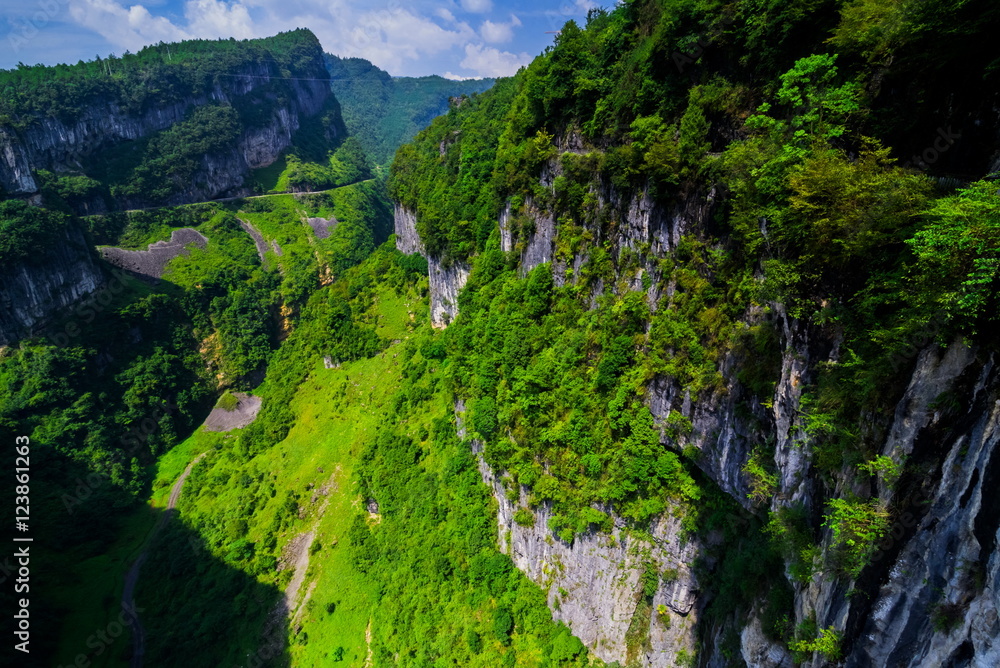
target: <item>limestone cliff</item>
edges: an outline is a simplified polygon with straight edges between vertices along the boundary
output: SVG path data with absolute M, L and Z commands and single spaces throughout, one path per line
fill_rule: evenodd
M 394 228 L 397 249 L 406 254 L 419 253 L 427 257 L 429 269 L 430 298 L 431 304 L 430 308 L 431 324 L 437 328 L 444 328 L 454 319 L 458 312 L 458 296 L 468 279 L 471 268 L 464 262 L 448 262 L 439 257 L 427 253 L 417 231 L 416 224 L 416 214 L 397 204 L 395 208 L 395 221 Z
M 846 666 L 990 666 L 1000 664 L 1000 501 L 995 489 L 1000 479 L 1000 384 L 993 352 L 973 349 L 957 340 L 945 349 L 921 336 L 908 357 L 897 360 L 899 369 L 911 368 L 908 387 L 891 414 L 868 416 L 871 433 L 880 438 L 878 450 L 907 471 L 894 487 L 845 468 L 832 479 L 815 468 L 805 424 L 804 388 L 815 381 L 819 365 L 837 363 L 842 355 L 836 330 L 797 320 L 776 303 L 748 310 L 741 319 L 744 328 L 766 323 L 777 336 L 779 378 L 770 396 L 754 396 L 737 375 L 747 353 L 728 349 L 717 363 L 722 387 L 694 398 L 676 380 L 661 376 L 648 383 L 646 403 L 661 426 L 675 413 L 691 420 L 690 433 L 662 437 L 665 444 L 694 456 L 700 470 L 747 511 L 766 521 L 768 513 L 795 505 L 814 518 L 825 512 L 824 497 L 875 494 L 895 522 L 870 564 L 854 579 L 826 566 L 834 538 L 829 529 L 822 528 L 814 574 L 804 582 L 788 576 L 794 590 L 794 626 L 813 621 L 818 629 L 833 627 L 842 638 Z M 625 665 L 666 666 L 698 644 L 700 665 L 795 666 L 796 656 L 765 633 L 759 606 L 746 619 L 698 629 L 700 616 L 710 601 L 691 569 L 696 559 L 712 555 L 706 539 L 687 537 L 669 513 L 654 523 L 648 538 L 635 537 L 609 507 L 613 529 L 564 542 L 548 528 L 548 506 L 539 506 L 529 527 L 513 521 L 515 511 L 526 506 L 526 488 L 511 494 L 500 481 L 503 471 L 493 471 L 481 460 L 480 469 L 498 504 L 498 543 L 520 569 L 545 589 L 555 617 L 564 621 L 599 657 Z M 593 298 L 606 291 L 645 290 L 651 307 L 657 309 L 673 286 L 659 290 L 661 259 L 674 257 L 682 235 L 699 233 L 709 225 L 715 193 L 692 193 L 672 206 L 658 205 L 646 192 L 626 198 L 609 186 L 592 189 L 607 224 L 587 230 L 597 245 L 611 248 L 614 279 L 593 284 Z M 556 285 L 578 281 L 587 255 L 560 245 L 558 221 L 529 199 L 516 210 L 508 204 L 497 220 L 502 250 L 518 258 L 522 274 L 550 262 Z M 766 457 L 778 480 L 772 498 L 753 502 L 745 466 L 756 445 L 773 444 Z M 461 272 L 436 276 L 431 265 L 432 303 L 440 316 L 464 284 Z M 646 608 L 639 583 L 645 559 L 654 561 L 678 576 L 660 583 Z M 420 250 L 413 214 L 397 209 L 397 244 Z M 647 634 L 643 652 L 630 654 L 624 637 L 637 623 Z M 739 659 L 721 648 L 723 634 L 738 632 Z M 555 160 L 543 172 L 542 185 L 550 185 L 559 168 Z M 829 662 L 818 652 L 803 663 L 818 668 Z M 658 605 L 665 605 L 668 626 L 657 613 Z
M 25 195 L 37 192 L 40 186 L 35 175 L 41 169 L 62 173 L 87 173 L 90 165 L 123 144 L 147 138 L 185 119 L 194 108 L 208 104 L 232 105 L 245 110 L 264 110 L 250 121 L 243 123 L 237 141 L 224 151 L 202 155 L 195 178 L 165 204 L 179 204 L 230 195 L 243 195 L 251 192 L 247 180 L 250 170 L 270 165 L 291 145 L 292 139 L 306 118 L 314 117 L 333 102 L 320 51 L 316 50 L 313 67 L 307 69 L 316 76 L 286 80 L 273 64 L 266 62 L 249 63 L 216 79 L 212 87 L 200 94 L 163 104 L 150 104 L 141 112 L 130 111 L 120 101 L 112 99 L 93 99 L 70 120 L 44 115 L 23 122 L 24 130 L 0 124 L 0 185 L 8 194 Z M 99 201 L 87 205 L 80 213 L 97 213 L 106 208 L 140 208 L 147 204 L 141 195 L 115 202 Z M 338 112 L 326 130 L 335 134 L 343 131 Z
M 88 195 L 65 202 L 80 214 L 102 213 L 108 210 L 168 206 L 252 193 L 251 170 L 272 164 L 291 147 L 295 135 L 308 124 L 311 144 L 319 146 L 345 132 L 338 105 L 331 92 L 319 41 L 305 30 L 293 35 L 243 45 L 242 55 L 223 60 L 215 58 L 231 45 L 198 44 L 197 59 L 165 67 L 175 67 L 169 78 L 160 70 L 142 71 L 138 62 L 133 76 L 100 80 L 99 93 L 78 94 L 69 110 L 49 113 L 39 111 L 0 116 L 0 194 L 55 206 L 37 173 L 44 169 L 58 175 L 89 176 L 94 184 Z M 34 332 L 63 308 L 93 292 L 101 281 L 95 254 L 75 223 L 52 246 L 56 249 L 14 266 L 0 267 L 0 282 L 4 287 L 0 315 L 0 344 Z M 207 106 L 227 106 L 234 133 L 215 143 L 202 143 L 185 135 L 184 156 L 193 166 L 184 179 L 174 179 L 167 194 L 155 196 L 145 191 L 115 190 L 114 182 L 127 179 L 157 135 L 186 120 L 192 126 L 192 114 Z M 166 181 L 161 162 L 174 154 L 166 153 L 147 176 L 146 186 Z M 53 78 L 51 85 L 70 97 L 81 80 Z M 292 49 L 297 55 L 293 62 L 279 63 L 281 49 Z M 148 80 L 158 73 L 164 77 L 156 88 Z
M 73 304 L 95 291 L 105 282 L 105 276 L 100 267 L 95 252 L 90 248 L 82 231 L 74 224 L 61 227 L 57 237 L 41 255 L 28 260 L 16 262 L 0 271 L 0 345 L 5 345 L 31 334 L 40 327 L 62 315 L 69 318 Z

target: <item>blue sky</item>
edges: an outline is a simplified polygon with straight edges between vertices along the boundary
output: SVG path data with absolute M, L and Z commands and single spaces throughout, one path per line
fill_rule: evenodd
M 299 27 L 309 28 L 318 36 L 326 51 L 339 55 L 364 57 L 396 76 L 439 74 L 455 78 L 510 75 L 553 42 L 554 32 L 569 18 L 582 23 L 588 9 L 598 4 L 590 0 L 407 0 L 54 0 L 0 0 L 0 68 L 14 68 L 18 62 L 51 64 L 93 59 L 96 55 L 119 54 L 161 41 L 169 42 L 189 38 L 260 37 Z

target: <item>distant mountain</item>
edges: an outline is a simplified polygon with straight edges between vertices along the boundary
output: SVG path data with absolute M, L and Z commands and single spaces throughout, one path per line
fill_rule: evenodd
M 35 66 L 0 72 L 0 193 L 18 196 L 45 195 L 49 207 L 59 198 L 78 213 L 179 204 L 255 192 L 253 170 L 269 167 L 295 146 L 303 156 L 321 161 L 344 140 L 345 131 L 335 99 L 327 85 L 321 46 L 311 31 L 299 30 L 260 40 L 193 40 L 175 44 L 149 46 L 134 54 L 57 67 Z
M 376 164 L 385 164 L 391 161 L 398 147 L 409 141 L 434 118 L 448 111 L 449 98 L 485 91 L 493 86 L 495 79 L 482 79 L 455 81 L 438 76 L 418 77 L 395 77 L 362 58 L 343 58 L 325 53 L 325 62 L 331 77 L 332 88 L 341 106 L 342 115 L 350 133 L 358 137 L 370 157 Z

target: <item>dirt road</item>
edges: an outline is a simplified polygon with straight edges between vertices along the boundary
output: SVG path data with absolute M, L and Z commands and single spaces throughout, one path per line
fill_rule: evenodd
M 135 608 L 134 596 L 135 588 L 140 574 L 141 568 L 147 557 L 150 546 L 175 512 L 185 482 L 195 465 L 207 454 L 203 453 L 191 461 L 172 487 L 166 508 L 163 512 L 144 544 L 142 550 L 128 570 L 125 579 L 122 597 L 122 609 L 131 626 L 133 651 L 130 664 L 131 668 L 141 668 L 143 659 L 145 637 L 144 630 Z

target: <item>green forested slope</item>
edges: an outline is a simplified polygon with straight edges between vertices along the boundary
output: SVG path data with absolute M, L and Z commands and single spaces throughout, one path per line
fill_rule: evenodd
M 0 175 L 13 192 L 24 194 L 24 177 L 16 174 L 30 169 L 36 185 L 51 207 L 85 213 L 179 203 L 268 189 L 268 169 L 258 179 L 250 178 L 249 167 L 279 159 L 269 172 L 284 170 L 286 157 L 295 161 L 292 178 L 282 184 L 294 190 L 323 189 L 367 178 L 366 162 L 355 148 L 323 170 L 331 152 L 340 149 L 347 136 L 336 99 L 328 94 L 320 44 L 309 30 L 298 30 L 259 40 L 198 40 L 146 47 L 136 54 L 69 65 L 22 67 L 0 73 L 0 135 L 13 146 L 0 170 Z M 286 121 L 298 129 L 288 143 Z M 317 163 L 306 169 L 301 163 Z
M 152 285 L 115 270 L 96 296 L 61 315 L 45 333 L 0 352 L 0 423 L 5 433 L 30 434 L 33 445 L 32 500 L 40 512 L 36 539 L 46 546 L 37 563 L 38 572 L 63 572 L 65 576 L 38 585 L 37 611 L 61 641 L 35 653 L 42 666 L 54 653 L 68 662 L 80 651 L 91 652 L 84 644 L 95 618 L 115 618 L 116 588 L 136 539 L 148 529 L 146 512 L 138 501 L 149 493 L 157 459 L 181 441 L 203 421 L 222 388 L 253 388 L 283 338 L 303 317 L 300 312 L 317 289 L 369 255 L 387 236 L 392 217 L 379 185 L 369 181 L 317 195 L 277 197 L 94 217 L 84 221 L 96 239 L 144 249 L 146 243 L 169 237 L 175 227 L 192 226 L 209 239 L 208 245 L 174 261 L 163 280 Z M 269 252 L 263 264 L 237 217 L 251 222 L 279 244 L 282 255 Z M 327 239 L 317 239 L 303 218 L 336 216 L 339 223 Z M 276 413 L 271 430 L 287 429 L 294 416 L 277 400 L 264 414 Z M 278 431 L 254 432 L 246 438 L 271 443 Z M 125 654 L 127 638 L 103 659 L 115 661 Z M 358 339 L 346 344 L 368 352 L 374 348 Z M 315 349 L 326 352 L 327 346 L 317 341 Z M 91 594 L 78 589 L 85 583 Z
M 494 79 L 454 81 L 437 76 L 417 77 L 393 77 L 362 58 L 346 58 L 325 54 L 325 61 L 331 77 L 331 86 L 340 103 L 343 116 L 349 131 L 358 138 L 376 164 L 385 165 L 390 162 L 399 146 L 409 141 L 435 117 L 447 111 L 450 98 L 482 92 L 493 85 Z
M 531 527 L 542 504 L 552 508 L 552 542 L 608 529 L 611 509 L 639 536 L 666 509 L 681 514 L 686 537 L 711 537 L 712 549 L 700 563 L 707 626 L 728 624 L 759 608 L 767 636 L 807 657 L 840 652 L 838 635 L 805 623 L 795 629 L 789 581 L 857 575 L 888 527 L 867 486 L 837 487 L 840 475 L 896 480 L 918 474 L 875 456 L 866 418 L 888 411 L 901 391 L 915 338 L 931 330 L 942 342 L 961 336 L 993 349 L 1000 250 L 1000 200 L 989 172 L 990 141 L 958 142 L 924 171 L 900 166 L 915 149 L 893 138 L 934 137 L 943 107 L 977 120 L 960 129 L 974 139 L 994 130 L 995 69 L 984 49 L 996 27 L 997 11 L 986 2 L 885 3 L 635 0 L 566 25 L 554 46 L 521 73 L 449 110 L 396 155 L 390 186 L 394 198 L 418 215 L 418 230 L 432 259 L 472 266 L 457 319 L 441 332 L 427 323 L 427 262 L 385 246 L 390 206 L 376 182 L 362 181 L 320 195 L 271 197 L 87 218 L 94 241 L 136 248 L 190 225 L 210 239 L 206 248 L 173 261 L 157 286 L 126 277 L 113 299 L 0 352 L 0 429 L 33 437 L 33 501 L 44 520 L 38 572 L 62 574 L 39 586 L 36 618 L 58 632 L 59 641 L 32 658 L 45 666 L 83 654 L 96 665 L 124 665 L 129 651 L 125 636 L 97 653 L 86 640 L 117 614 L 120 578 L 180 470 L 202 452 L 173 522 L 155 544 L 138 588 L 150 665 L 244 665 L 254 654 L 276 665 L 553 666 L 600 664 L 550 613 L 543 593 L 497 551 L 495 505 L 480 479 L 469 441 L 456 436 L 456 399 L 467 404 L 466 425 L 513 500 L 521 484 L 531 492 L 513 519 Z M 752 518 L 701 473 L 697 449 L 683 448 L 692 424 L 678 414 L 657 426 L 645 401 L 655 378 L 674 383 L 693 401 L 733 391 L 749 417 L 772 396 L 782 360 L 775 311 L 839 336 L 841 362 L 821 367 L 803 402 L 805 431 L 820 479 L 816 513 L 781 512 Z M 687 230 L 666 258 L 621 243 L 624 212 L 601 202 L 614 192 L 625 202 L 643 193 L 666 211 L 706 203 L 705 226 Z M 292 182 L 323 189 L 369 175 L 354 141 L 332 154 L 307 144 L 315 127 L 285 162 L 258 177 L 265 191 Z M 250 389 L 264 399 L 255 423 L 231 435 L 194 431 L 224 389 Z M 517 264 L 540 210 L 558 222 L 556 262 L 582 262 L 560 282 L 547 262 L 526 273 Z M 38 239 L 39 218 L 20 204 L 3 203 L 3 226 L 27 232 L 0 250 L 17 259 Z M 770 498 L 776 485 L 769 440 L 762 438 L 744 469 L 754 500 Z M 274 614 L 304 552 L 307 557 L 295 610 Z M 185 149 L 208 138 L 180 127 L 149 146 Z M 45 195 L 57 207 L 89 185 L 59 178 Z M 514 251 L 501 252 L 497 217 L 509 205 Z M 916 75 L 950 66 L 962 74 L 945 101 L 941 77 Z M 252 223 L 272 247 L 261 259 L 238 220 Z M 338 219 L 332 236 L 317 240 L 304 218 Z M 730 354 L 741 360 L 737 384 L 725 386 L 720 361 Z M 405 124 L 380 118 L 372 137 L 403 136 Z M 840 538 L 837 549 L 821 555 L 816 545 L 825 527 Z M 719 656 L 738 657 L 740 637 L 726 633 Z M 668 574 L 651 567 L 641 585 L 655 589 Z M 626 639 L 633 658 L 646 645 L 638 631 Z M 652 289 L 661 296 L 654 312 L 645 296 Z
M 990 348 L 995 345 L 996 291 L 1000 284 L 1000 196 L 989 172 L 998 119 L 980 106 L 999 91 L 994 58 L 973 47 L 996 28 L 1000 13 L 985 3 L 784 3 L 639 0 L 591 12 L 584 28 L 568 22 L 551 48 L 520 73 L 435 121 L 397 154 L 389 184 L 393 197 L 417 216 L 417 228 L 430 256 L 472 266 L 457 318 L 441 338 L 457 395 L 465 399 L 488 462 L 513 496 L 521 484 L 532 490 L 524 521 L 543 503 L 556 509 L 548 527 L 565 540 L 608 524 L 601 503 L 642 527 L 671 501 L 688 502 L 688 527 L 697 533 L 731 526 L 736 514 L 724 504 L 704 503 L 716 494 L 697 474 L 698 449 L 681 451 L 692 425 L 675 411 L 661 433 L 653 427 L 646 399 L 654 379 L 674 383 L 695 403 L 721 393 L 740 392 L 750 416 L 761 401 L 768 405 L 782 368 L 771 313 L 779 312 L 839 338 L 842 361 L 821 366 L 803 401 L 806 434 L 822 484 L 821 517 L 774 513 L 766 536 L 727 534 L 726 558 L 713 580 L 715 619 L 767 592 L 786 588 L 778 555 L 787 556 L 793 576 L 806 583 L 815 571 L 857 577 L 890 527 L 889 515 L 875 498 L 842 487 L 872 475 L 898 482 L 899 465 L 873 452 L 872 416 L 891 410 L 904 388 L 915 339 L 946 343 L 963 336 Z M 626 236 L 629 199 L 646 195 L 670 216 L 707 204 L 706 225 L 689 228 L 668 257 L 656 257 Z M 939 138 L 943 99 L 927 96 L 946 87 L 956 125 L 968 113 L 992 130 L 973 130 L 987 145 L 938 143 L 931 159 L 912 161 L 900 136 Z M 542 216 L 556 220 L 555 263 L 567 268 L 561 288 L 547 262 L 525 275 L 517 263 Z M 745 466 L 754 499 L 770 499 L 777 485 L 764 433 L 757 453 Z M 808 656 L 814 632 L 777 624 L 766 632 Z M 977 86 L 975 93 L 917 64 L 927 58 L 950 63 Z M 723 386 L 721 362 L 734 353 L 740 361 L 739 386 Z M 514 252 L 503 253 L 497 220 L 506 214 Z M 835 549 L 821 555 L 816 547 L 824 527 L 833 530 Z M 948 33 L 947 44 L 933 44 L 934 30 Z M 646 293 L 663 295 L 652 313 Z
M 77 118 L 89 102 L 112 100 L 135 114 L 148 110 L 151 105 L 166 105 L 206 93 L 221 79 L 237 76 L 249 67 L 260 66 L 275 76 L 317 76 L 314 57 L 320 43 L 309 30 L 296 30 L 265 39 L 249 40 L 191 40 L 178 43 L 147 46 L 136 53 L 73 64 L 21 66 L 16 69 L 0 71 L 0 124 L 22 129 L 34 122 L 36 114 L 49 115 L 68 121 Z

